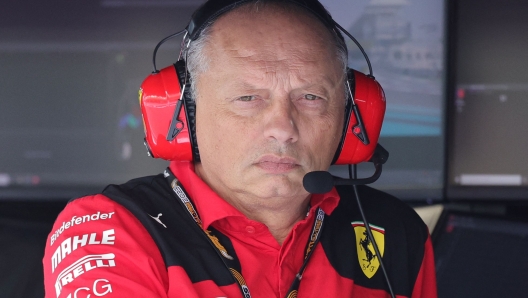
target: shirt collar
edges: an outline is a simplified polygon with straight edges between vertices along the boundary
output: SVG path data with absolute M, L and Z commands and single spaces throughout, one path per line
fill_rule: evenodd
M 330 215 L 338 205 L 340 198 L 338 193 L 335 187 L 333 187 L 331 191 L 327 193 L 323 194 L 312 194 L 311 200 L 311 204 L 312 208 L 316 208 L 319 207 L 323 210 L 326 215 Z
M 170 163 L 170 169 L 179 181 L 189 196 L 195 206 L 203 224 L 203 228 L 206 229 L 214 222 L 230 216 L 234 216 L 246 218 L 241 212 L 228 203 L 212 190 L 194 171 L 194 163 L 187 161 L 174 161 Z M 329 216 L 337 206 L 339 202 L 339 196 L 337 191 L 334 187 L 331 191 L 325 194 L 314 194 L 311 198 L 311 209 L 315 209 L 319 207 Z

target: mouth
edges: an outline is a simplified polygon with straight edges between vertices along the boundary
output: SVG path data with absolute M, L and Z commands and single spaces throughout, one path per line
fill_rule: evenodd
M 282 174 L 290 172 L 299 168 L 301 166 L 296 159 L 289 157 L 280 157 L 273 155 L 265 155 L 258 159 L 255 165 L 266 172 L 272 174 Z

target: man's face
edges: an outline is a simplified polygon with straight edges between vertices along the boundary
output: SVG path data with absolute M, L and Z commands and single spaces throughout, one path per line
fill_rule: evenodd
M 328 169 L 337 148 L 342 132 L 345 104 L 344 93 L 343 68 L 337 58 L 331 35 L 315 17 L 274 11 L 265 8 L 258 13 L 232 12 L 219 19 L 212 27 L 210 42 L 206 46 L 205 52 L 210 59 L 207 71 L 199 76 L 196 81 L 198 90 L 196 124 L 197 139 L 202 163 L 197 165 L 197 172 L 214 190 L 224 197 L 237 196 L 265 198 L 282 198 L 308 196 L 302 185 L 303 176 L 311 171 Z

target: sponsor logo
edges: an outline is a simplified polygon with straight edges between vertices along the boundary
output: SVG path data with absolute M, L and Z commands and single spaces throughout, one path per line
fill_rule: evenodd
M 56 250 L 52 256 L 52 273 L 66 256 L 67 256 L 77 249 L 84 246 L 89 245 L 99 244 L 110 245 L 114 245 L 115 237 L 115 232 L 113 228 L 109 230 L 103 231 L 100 238 L 97 237 L 97 233 L 84 234 L 79 236 L 70 237 L 66 239 L 58 246 Z
M 324 213 L 320 208 L 317 215 L 316 220 L 310 239 L 308 246 L 306 251 L 305 258 L 307 258 L 309 253 L 311 252 L 320 232 L 323 222 L 325 214 Z
M 74 226 L 75 225 L 79 225 L 86 222 L 100 220 L 110 219 L 114 213 L 115 212 L 105 213 L 98 212 L 90 215 L 86 215 L 78 217 L 74 215 L 71 219 L 70 221 L 66 221 L 62 223 L 61 227 L 54 232 L 51 236 L 50 241 L 50 246 L 52 246 L 59 236 L 67 229 Z
M 93 255 L 88 255 L 81 258 L 63 270 L 57 277 L 55 285 L 56 294 L 57 298 L 58 298 L 64 286 L 74 281 L 78 277 L 88 271 L 98 268 L 115 267 L 115 256 L 112 252 L 107 254 Z
M 77 295 L 82 292 L 88 292 L 86 298 L 90 298 L 92 293 L 93 294 L 98 297 L 104 296 L 107 294 L 112 292 L 112 287 L 109 281 L 110 280 L 102 279 L 98 279 L 94 281 L 94 283 L 92 289 L 91 289 L 87 287 L 82 287 L 75 290 L 72 297 L 72 293 L 71 293 L 65 298 L 81 298 Z
M 138 91 L 138 96 L 140 107 L 141 105 L 143 95 L 143 91 L 141 87 Z
M 251 298 L 251 295 L 248 287 L 247 286 L 246 282 L 242 275 L 235 269 L 233 268 L 229 268 L 229 269 L 239 284 L 241 288 L 244 298 Z
M 164 170 L 163 174 L 165 178 L 169 177 L 170 175 L 168 171 L 169 170 Z
M 203 225 L 201 220 L 193 206 L 191 202 L 178 184 L 177 184 L 179 180 L 175 179 L 171 182 L 171 186 L 173 190 L 178 196 L 184 205 L 199 227 L 203 229 Z M 230 260 L 233 260 L 233 257 L 229 255 L 227 251 L 220 242 L 217 237 L 211 234 L 211 231 L 207 230 L 204 230 L 206 234 L 216 248 L 220 251 L 221 255 Z
M 288 295 L 287 298 L 297 298 L 298 292 L 297 290 L 295 290 L 291 291 Z
M 189 203 L 190 201 L 187 197 L 186 195 L 178 184 L 177 185 L 178 181 L 179 180 L 175 179 L 171 182 L 171 186 L 173 190 L 178 196 L 183 203 Z
M 159 213 L 157 217 L 155 217 L 147 213 L 148 215 L 159 223 L 164 227 L 167 228 L 166 225 L 158 218 L 162 216 L 162 213 Z
M 370 279 L 376 273 L 380 265 L 379 257 L 376 254 L 372 241 L 368 235 L 364 222 L 352 222 L 356 238 L 357 251 L 359 263 L 362 270 L 365 275 Z M 384 239 L 385 229 L 380 227 L 369 224 L 371 231 L 382 258 L 384 254 Z
M 233 257 L 229 255 L 227 251 L 220 242 L 218 238 L 210 233 L 212 232 L 208 230 L 204 230 L 206 234 L 211 241 L 221 254 L 221 255 L 230 260 L 233 260 Z

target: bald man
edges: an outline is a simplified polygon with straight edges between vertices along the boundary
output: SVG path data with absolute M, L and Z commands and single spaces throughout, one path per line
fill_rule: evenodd
M 187 36 L 183 56 L 192 82 L 191 93 L 196 105 L 196 137 L 200 159 L 193 162 L 176 161 L 162 174 L 107 187 L 102 193 L 73 200 L 59 216 L 48 240 L 44 261 L 46 297 L 262 297 L 390 297 L 391 291 L 398 297 L 437 297 L 432 250 L 427 228 L 412 209 L 391 196 L 367 187 L 358 187 L 381 257 L 375 252 L 349 187 L 334 188 L 325 194 L 310 194 L 303 188 L 302 179 L 308 172 L 328 170 L 338 149 L 345 123 L 347 53 L 344 43 L 327 13 L 317 1 L 222 1 L 208 2 L 194 14 L 197 19 L 210 7 L 216 10 L 194 38 Z M 380 267 L 380 259 L 384 261 L 391 288 Z

